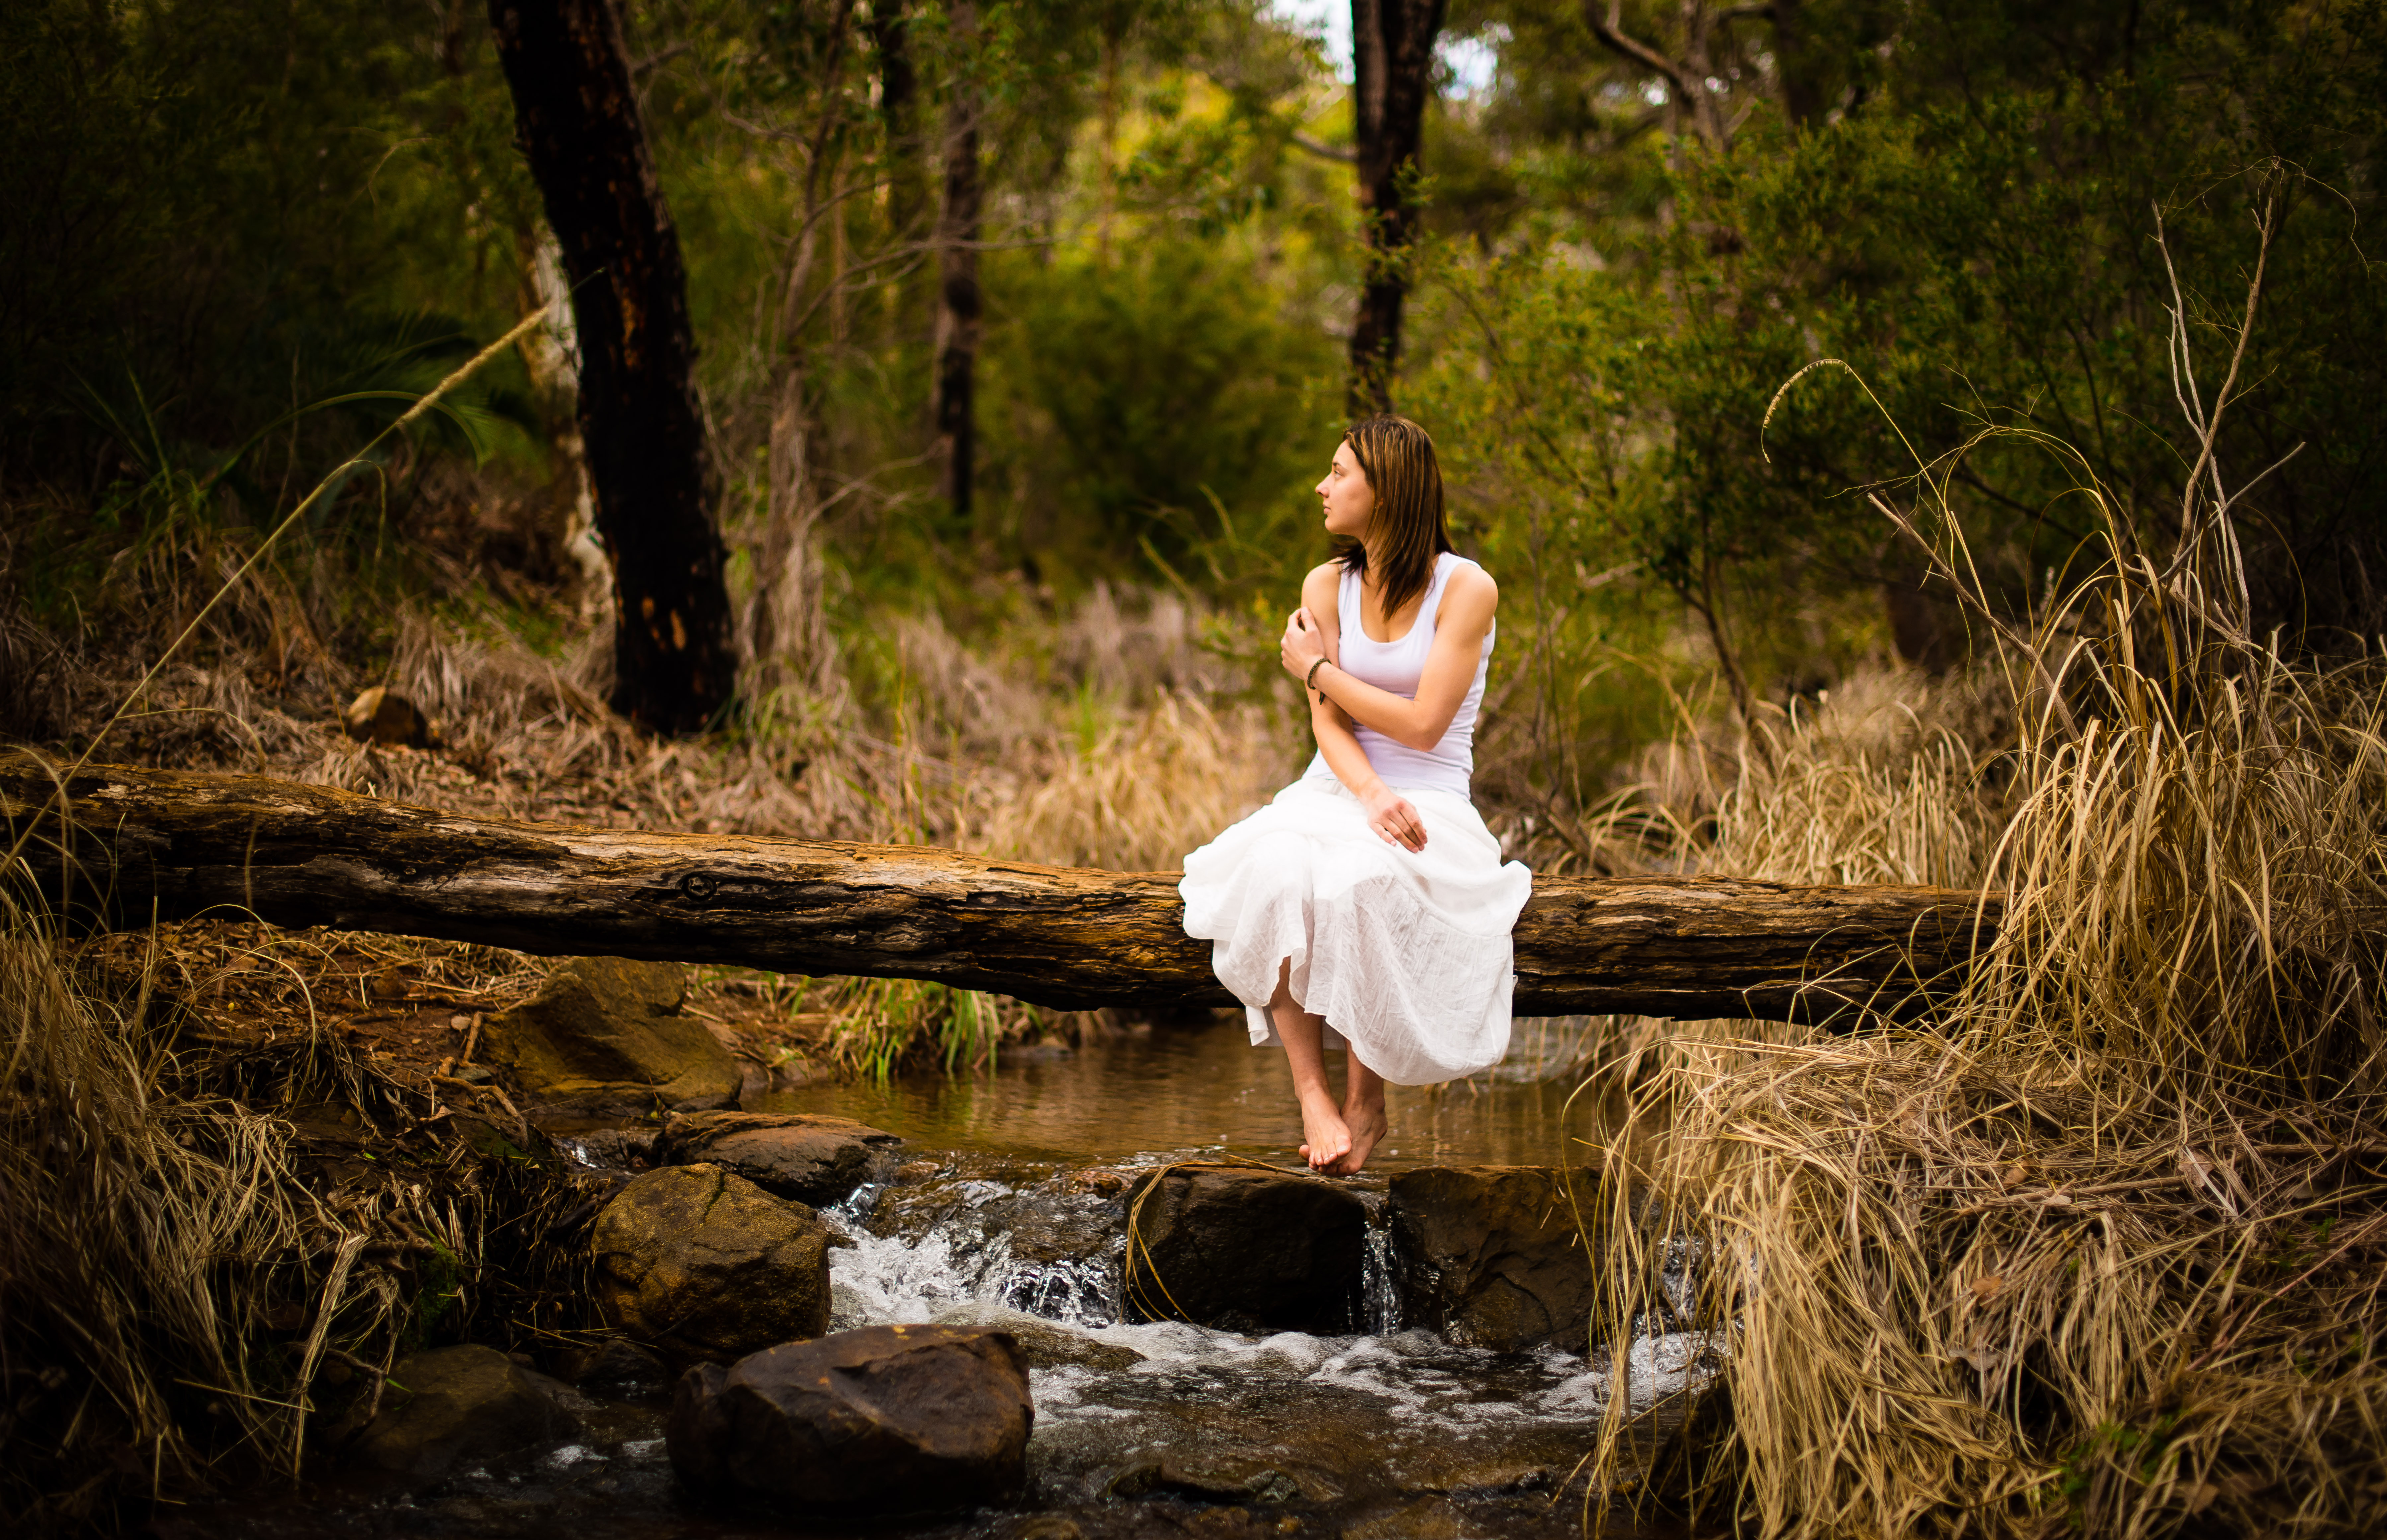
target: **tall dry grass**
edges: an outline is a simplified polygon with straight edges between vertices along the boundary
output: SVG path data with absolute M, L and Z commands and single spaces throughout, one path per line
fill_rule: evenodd
M 0 1322 L 5 1322 L 5 1403 L 0 1403 L 0 1507 L 34 1529 L 107 1521 L 125 1504 L 209 1486 L 223 1472 L 295 1471 L 302 1456 L 306 1391 L 325 1357 L 389 1332 L 403 1305 L 395 1288 L 371 1282 L 353 1264 L 378 1229 L 375 1214 L 339 1213 L 315 1199 L 298 1175 L 290 1125 L 213 1087 L 196 1049 L 178 1048 L 145 987 L 111 993 L 75 978 L 39 913 L 0 894 Z M 337 1077 L 330 1043 L 315 1043 L 295 1068 L 297 1086 L 324 1095 Z M 275 1330 L 310 1318 L 315 1325 L 297 1360 L 267 1350 Z
M 1706 1332 L 1715 1353 L 1713 1396 L 1639 1493 L 1763 1535 L 2370 1534 L 2387 1523 L 2387 1125 L 2381 1117 L 2381 903 L 2387 880 L 2387 660 L 2318 661 L 2247 632 L 2229 498 L 2200 458 L 2174 536 L 2146 542 L 2091 477 L 2080 485 L 2103 524 L 2071 582 L 2020 618 L 2001 612 L 1972 567 L 1947 492 L 1962 456 L 1926 468 L 1910 507 L 1876 502 L 1927 549 L 1996 640 L 1976 737 L 1892 764 L 1832 760 L 1828 713 L 1686 800 L 1708 811 L 1683 853 L 1734 869 L 1975 883 L 2004 898 L 2005 921 L 1952 1007 L 1920 1027 L 1838 1041 L 1713 1024 L 1627 1044 L 1642 1116 L 1670 1121 L 1666 1136 L 1612 1167 L 1597 1228 L 1616 1278 L 1609 1333 L 1668 1325 Z M 1611 1496 L 1637 1481 L 1619 1410 L 1593 1458 Z M 1701 1258 L 1688 1318 L 1667 1302 L 1659 1267 L 1685 1243 Z M 1625 1222 L 1636 1181 L 1660 1198 L 1660 1233 Z M 2228 393 L 2191 422 L 2206 446 Z

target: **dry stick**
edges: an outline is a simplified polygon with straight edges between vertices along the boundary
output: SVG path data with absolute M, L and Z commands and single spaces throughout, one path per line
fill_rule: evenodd
M 89 762 L 112 728 L 128 715 L 165 667 L 229 594 L 255 569 L 278 541 L 324 493 L 388 437 L 406 428 L 485 364 L 546 321 L 543 309 L 526 318 L 444 379 L 349 459 L 325 476 L 257 547 L 198 612 L 161 654 L 113 714 L 100 726 L 78 759 L 57 777 L 57 784 L 51 800 L 59 805 L 62 822 L 66 819 L 65 785 Z M 46 803 L 28 819 L 26 827 L 0 859 L 0 868 L 14 865 L 50 803 Z
M 492 1079 L 484 1088 L 491 1092 L 515 1121 L 520 1145 L 526 1153 L 532 1145 L 526 1117 L 514 1105 L 499 1085 Z

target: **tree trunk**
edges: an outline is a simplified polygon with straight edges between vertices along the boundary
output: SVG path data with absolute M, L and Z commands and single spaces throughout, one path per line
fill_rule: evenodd
M 940 280 L 932 411 L 942 492 L 958 525 L 966 525 L 972 511 L 974 463 L 974 371 L 983 308 L 978 271 L 983 195 L 979 94 L 964 61 L 956 57 L 950 67 L 944 145 L 944 193 L 938 234 Z M 951 32 L 965 52 L 977 43 L 977 9 L 974 0 L 954 0 L 949 7 Z
M 1802 11 L 1803 0 L 1773 0 L 1772 12 L 1774 38 L 1774 69 L 1787 118 L 1794 127 L 1806 128 L 1819 123 L 1826 111 L 1817 82 L 1818 58 Z
M 1425 107 L 1433 93 L 1433 46 L 1445 16 L 1445 0 L 1352 0 L 1355 55 L 1355 104 L 1358 197 L 1370 244 L 1368 265 L 1350 346 L 1349 407 L 1354 415 L 1392 410 L 1391 382 L 1397 360 L 1407 281 L 1404 259 L 1416 233 L 1417 207 L 1408 183 L 1415 175 Z
M 650 730 L 679 735 L 701 729 L 730 699 L 735 680 L 723 552 L 714 520 L 704 436 L 690 374 L 695 353 L 682 259 L 645 138 L 612 0 L 489 0 L 491 22 L 516 107 L 518 135 L 571 279 L 579 355 L 578 411 L 600 531 L 613 561 L 616 619 L 614 709 Z
M 816 310 L 828 309 L 834 343 L 842 271 L 842 205 L 836 199 L 840 114 L 836 104 L 853 0 L 837 0 L 832 15 L 832 35 L 819 83 L 820 119 L 807 150 L 794 251 L 783 281 L 782 303 L 775 331 L 780 356 L 775 371 L 768 446 L 765 525 L 749 616 L 749 690 L 758 693 L 780 683 L 817 686 L 829 645 L 821 604 L 822 574 L 819 546 L 818 439 L 812 413 L 810 332 Z M 825 284 L 815 286 L 823 244 L 829 249 Z
M 73 923 L 121 925 L 234 910 L 272 922 L 463 940 L 550 954 L 600 954 L 733 964 L 789 973 L 903 977 L 1006 993 L 1054 1008 L 1232 1004 L 1211 973 L 1209 943 L 1184 936 L 1177 873 L 1118 873 L 1033 865 L 927 847 L 580 829 L 467 817 L 274 779 L 92 766 L 72 777 L 60 812 L 55 766 L 23 752 L 0 755 L 0 827 L 26 836 L 24 857 L 46 899 Z M 1518 1015 L 1599 1014 L 1805 1019 L 1846 1029 L 1920 1011 L 1994 935 L 2002 909 L 1994 897 L 1920 887 L 1805 887 L 1720 877 L 1540 877 L 1514 931 Z
M 562 255 L 551 233 L 540 227 L 517 233 L 526 308 L 535 307 L 548 313 L 548 326 L 525 335 L 521 349 L 549 447 L 549 509 L 539 533 L 542 553 L 562 579 L 568 604 L 585 620 L 598 620 L 610 601 L 614 579 L 598 530 L 593 490 L 579 423 L 577 401 L 578 353 L 570 291 L 562 274 Z
M 878 86 L 878 108 L 886 146 L 885 158 L 887 236 L 894 246 L 930 243 L 929 211 L 919 118 L 919 82 L 908 5 L 903 0 L 873 5 L 867 25 L 872 39 Z M 921 263 L 904 263 L 885 288 L 898 346 L 907 347 L 922 335 L 918 330 L 929 313 Z

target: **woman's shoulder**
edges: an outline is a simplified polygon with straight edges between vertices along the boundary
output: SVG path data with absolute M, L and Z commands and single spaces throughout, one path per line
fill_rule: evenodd
M 1444 552 L 1442 559 L 1448 568 L 1446 579 L 1446 600 L 1476 600 L 1489 606 L 1497 602 L 1497 587 L 1491 575 L 1479 562 L 1453 552 Z
M 1301 587 L 1305 602 L 1315 608 L 1321 602 L 1331 604 L 1334 601 L 1345 569 L 1339 561 L 1331 560 L 1311 569 L 1306 575 Z

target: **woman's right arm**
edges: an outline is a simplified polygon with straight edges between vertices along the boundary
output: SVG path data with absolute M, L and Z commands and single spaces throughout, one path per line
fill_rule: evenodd
M 1427 842 L 1423 825 L 1412 804 L 1384 785 L 1357 738 L 1355 722 L 1339 707 L 1314 689 L 1305 689 L 1314 738 L 1331 771 L 1366 807 L 1370 826 L 1381 837 L 1415 852 Z M 1318 641 L 1330 664 L 1339 666 L 1338 564 L 1330 562 L 1310 572 L 1303 586 L 1303 608 L 1319 628 Z

